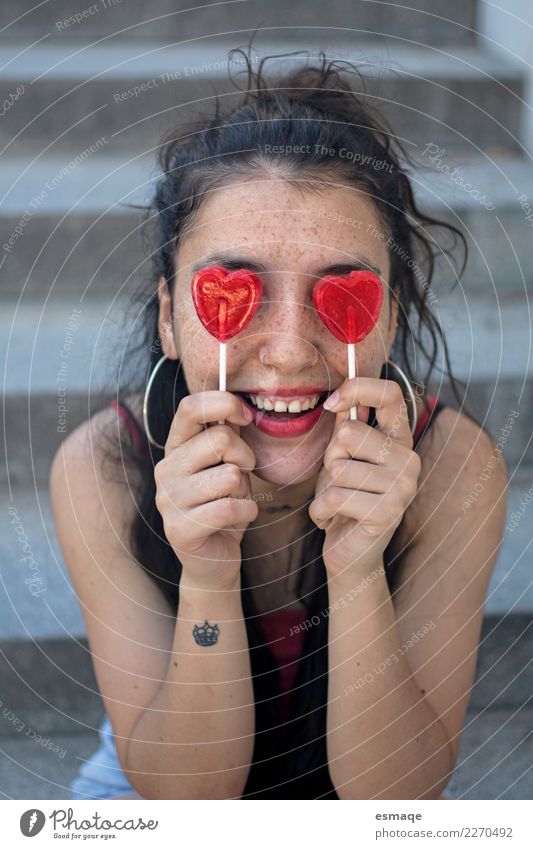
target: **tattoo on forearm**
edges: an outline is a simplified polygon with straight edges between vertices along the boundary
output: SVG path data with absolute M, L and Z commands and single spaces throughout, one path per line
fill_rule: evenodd
M 212 646 L 218 641 L 218 637 L 220 630 L 217 624 L 210 625 L 206 619 L 203 626 L 195 625 L 192 633 L 197 644 L 203 646 Z

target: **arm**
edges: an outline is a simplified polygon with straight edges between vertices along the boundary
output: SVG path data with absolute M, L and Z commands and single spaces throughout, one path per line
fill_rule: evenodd
M 330 630 L 330 673 L 328 737 L 331 776 L 340 798 L 438 798 L 457 757 L 460 735 L 474 678 L 485 596 L 503 534 L 507 480 L 501 451 L 475 423 L 451 410 L 442 412 L 420 450 L 419 458 L 409 449 L 410 439 L 395 388 L 386 387 L 382 407 L 372 397 L 374 381 L 362 378 L 353 385 L 361 401 L 377 407 L 378 433 L 356 421 L 341 427 L 325 455 L 323 480 L 309 513 L 326 531 L 324 554 L 333 613 Z M 398 526 L 395 548 L 398 589 L 391 598 L 381 571 L 384 548 Z M 340 394 L 343 411 L 353 402 L 353 389 Z M 358 585 L 367 587 L 351 601 L 342 603 Z M 364 585 L 363 580 L 377 570 L 379 579 Z M 475 505 L 469 494 L 476 492 Z
M 204 588 L 200 595 L 184 577 L 178 617 L 157 586 L 127 549 L 125 529 L 131 526 L 137 507 L 128 481 L 110 481 L 102 472 L 102 460 L 97 445 L 98 428 L 108 431 L 117 423 L 115 413 L 105 410 L 75 430 L 59 448 L 50 473 L 50 492 L 57 535 L 84 618 L 97 682 L 114 731 L 118 758 L 131 784 L 140 795 L 157 798 L 229 798 L 240 794 L 247 778 L 252 745 L 254 706 L 247 644 L 237 584 L 232 592 L 207 594 Z M 203 648 L 194 643 L 192 627 L 207 620 L 219 624 L 220 634 L 217 645 Z
M 174 637 L 165 678 L 132 730 L 125 758 L 125 769 L 128 779 L 140 794 L 148 798 L 214 799 L 240 797 L 245 785 L 253 752 L 254 728 L 254 701 L 247 636 L 241 606 L 239 585 L 229 592 L 214 592 L 180 587 L 180 602 Z M 210 646 L 200 646 L 192 634 L 194 625 L 203 626 L 206 619 L 209 625 L 219 624 L 218 642 Z
M 329 624 L 329 663 L 327 744 L 330 775 L 340 798 L 363 799 L 379 798 L 398 799 L 434 798 L 446 784 L 453 766 L 451 751 L 446 731 L 431 705 L 424 697 L 410 667 L 397 626 L 394 609 L 381 562 L 369 575 L 363 589 L 354 596 L 354 581 L 337 578 L 329 582 L 330 605 L 333 609 Z
M 383 575 L 333 614 L 330 629 L 330 705 L 328 721 L 328 751 L 331 758 L 330 772 L 340 798 L 437 798 L 448 780 L 447 772 L 455 766 L 463 724 L 474 679 L 485 596 L 502 538 L 505 520 L 507 475 L 501 451 L 475 423 L 450 409 L 442 412 L 432 428 L 432 437 L 421 446 L 422 469 L 417 495 L 407 510 L 395 548 L 398 588 L 391 598 Z M 330 582 L 332 606 L 358 582 L 352 580 L 349 590 L 342 582 Z M 477 493 L 473 504 L 470 493 Z

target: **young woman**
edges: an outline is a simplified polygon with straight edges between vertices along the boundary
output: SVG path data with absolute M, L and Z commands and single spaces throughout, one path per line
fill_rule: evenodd
M 452 777 L 475 668 L 485 595 L 504 529 L 506 471 L 491 438 L 475 420 L 420 390 L 413 367 L 422 356 L 429 362 L 423 385 L 430 379 L 441 340 L 439 326 L 429 307 L 434 258 L 428 228 L 439 223 L 420 212 L 413 198 L 401 146 L 344 73 L 322 55 L 318 66 L 300 69 L 271 85 L 249 65 L 249 88 L 238 107 L 166 142 L 151 221 L 155 226 L 154 275 L 145 297 L 145 362 L 113 403 L 74 431 L 58 451 L 51 473 L 51 493 L 58 536 L 85 619 L 93 662 L 106 713 L 100 731 L 102 745 L 72 782 L 72 798 L 234 798 L 437 799 L 458 795 Z M 262 278 L 263 299 L 250 324 L 228 344 L 227 391 L 218 391 L 218 343 L 200 325 L 191 296 L 191 279 L 197 269 L 213 264 L 251 270 Z M 324 274 L 345 275 L 356 269 L 374 270 L 386 291 L 377 325 L 357 347 L 358 378 L 347 379 L 347 348 L 326 329 L 313 306 L 312 288 Z M 279 400 L 301 402 L 291 410 L 274 409 Z

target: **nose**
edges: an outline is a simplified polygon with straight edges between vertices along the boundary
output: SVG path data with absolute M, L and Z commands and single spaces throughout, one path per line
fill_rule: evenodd
M 312 303 L 294 297 L 286 298 L 278 300 L 264 300 L 263 309 L 258 312 L 257 331 L 259 335 L 259 357 L 262 364 L 275 368 L 282 372 L 297 372 L 310 368 L 316 367 L 320 360 L 318 319 Z

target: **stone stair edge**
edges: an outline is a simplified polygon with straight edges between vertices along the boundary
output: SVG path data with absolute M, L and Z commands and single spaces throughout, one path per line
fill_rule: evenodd
M 516 213 L 517 219 L 526 219 L 527 210 L 521 201 L 525 197 L 533 207 L 533 165 L 528 156 L 517 153 L 505 156 L 490 156 L 463 157 L 442 148 L 428 153 L 428 159 L 423 160 L 424 152 L 420 153 L 421 170 L 406 169 L 412 181 L 415 198 L 426 210 L 444 213 L 446 204 L 457 213 L 488 213 L 473 193 L 462 190 L 457 178 L 449 176 L 455 167 L 460 178 L 485 191 L 496 211 Z M 88 159 L 75 170 L 75 183 L 58 183 L 59 191 L 44 191 L 44 200 L 33 203 L 29 218 L 56 221 L 60 214 L 68 213 L 70 219 L 98 215 L 126 217 L 141 221 L 142 212 L 131 205 L 149 203 L 155 182 L 160 176 L 155 149 L 148 153 L 137 153 L 125 160 L 123 156 L 103 153 Z M 16 216 L 26 213 L 30 203 L 38 193 L 36 189 L 60 174 L 62 168 L 70 168 L 67 155 L 48 155 L 25 169 L 29 158 L 9 155 L 0 160 L 0 191 L 3 195 L 0 211 L 0 222 L 7 238 L 9 226 Z M 12 175 L 20 171 L 24 173 L 11 188 Z
M 40 36 L 44 25 L 50 27 L 50 31 L 63 37 L 76 38 L 79 32 L 93 37 L 97 34 L 123 34 L 129 38 L 140 38 L 148 31 L 160 40 L 167 40 L 173 33 L 173 24 L 186 32 L 201 23 L 205 29 L 220 26 L 243 25 L 244 12 L 249 13 L 245 21 L 255 26 L 270 26 L 276 23 L 279 12 L 284 13 L 283 21 L 287 22 L 286 7 L 284 3 L 269 2 L 268 9 L 270 17 L 266 17 L 262 3 L 248 2 L 243 10 L 243 5 L 223 4 L 221 8 L 205 2 L 193 6 L 184 0 L 155 0 L 147 7 L 132 0 L 128 0 L 128 15 L 125 21 L 123 0 L 103 0 L 92 9 L 73 9 L 69 0 L 54 0 L 52 14 L 47 6 L 43 10 L 38 3 L 30 14 L 17 21 L 20 15 L 16 0 L 5 0 L 5 19 L 13 19 L 9 35 L 21 33 L 33 38 L 36 31 Z M 403 4 L 360 2 L 353 3 L 354 21 L 362 28 L 376 27 L 376 33 L 381 33 L 383 28 L 414 31 L 428 38 L 440 40 L 453 36 L 468 41 L 474 40 L 478 7 L 477 0 L 447 0 L 446 17 L 442 17 L 442 6 L 440 0 L 412 0 L 407 9 Z M 299 9 L 299 25 L 321 24 L 321 10 L 310 5 L 308 9 Z M 340 12 L 343 16 L 343 23 L 348 24 L 351 7 L 346 8 L 346 3 L 333 1 L 328 4 L 326 24 L 331 24 L 332 16 Z M 205 22 L 205 12 L 209 13 L 209 21 Z
M 194 80 L 193 69 L 210 74 L 213 79 L 228 79 L 229 52 L 235 47 L 243 47 L 247 39 L 220 37 L 215 43 L 211 35 L 202 34 L 193 39 L 193 44 L 185 42 L 136 41 L 131 44 L 100 44 L 80 39 L 63 46 L 54 42 L 49 46 L 45 43 L 33 47 L 24 42 L 13 41 L 9 46 L 0 48 L 0 80 L 20 80 L 32 75 L 43 80 L 82 79 L 96 73 L 99 79 L 121 79 L 136 78 L 141 74 L 157 74 L 169 72 L 169 59 L 178 59 L 189 79 Z M 322 48 L 328 59 L 348 59 L 356 64 L 358 59 L 376 63 L 365 68 L 365 74 L 408 74 L 440 78 L 522 79 L 523 66 L 518 60 L 479 44 L 457 45 L 453 43 L 443 44 L 402 43 L 403 39 L 394 36 L 368 37 L 354 42 L 353 32 L 342 35 L 329 34 L 326 38 L 316 39 L 304 37 L 257 41 L 252 58 L 274 55 L 280 52 L 303 51 L 296 59 L 302 62 L 311 61 Z M 102 61 L 108 57 L 117 63 L 102 76 Z M 297 27 L 301 34 L 306 27 Z M 128 68 L 130 61 L 135 65 Z
M 0 660 L 18 668 L 19 674 L 14 678 L 15 684 L 11 693 L 11 701 L 16 701 L 15 688 L 22 694 L 28 689 L 23 674 L 34 672 L 41 677 L 41 663 L 50 663 L 57 677 L 62 679 L 62 701 L 67 689 L 92 688 L 94 677 L 88 639 L 85 634 L 73 634 L 69 639 L 52 637 L 27 639 L 13 638 L 0 640 Z M 478 687 L 484 687 L 484 681 L 490 677 L 492 671 L 502 664 L 510 670 L 522 675 L 528 664 L 522 661 L 527 658 L 530 644 L 533 644 L 533 620 L 530 613 L 523 612 L 515 614 L 485 614 L 482 624 L 477 662 L 476 679 Z M 476 709 L 481 706 L 474 689 L 469 709 Z M 497 703 L 498 708 L 504 707 L 507 703 L 505 696 Z M 47 676 L 43 683 L 43 690 L 47 688 L 50 680 Z M 51 689 L 55 686 L 52 680 Z

